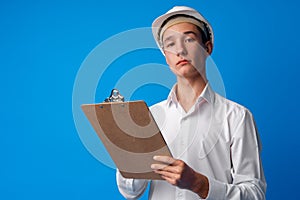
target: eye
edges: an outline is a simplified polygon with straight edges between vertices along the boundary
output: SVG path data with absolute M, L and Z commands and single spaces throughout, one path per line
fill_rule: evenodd
M 190 37 L 186 38 L 185 41 L 184 39 L 185 43 L 190 43 L 195 41 L 195 39 Z
M 172 47 L 176 44 L 173 42 L 169 42 L 163 45 L 165 46 L 163 47 L 168 48 Z

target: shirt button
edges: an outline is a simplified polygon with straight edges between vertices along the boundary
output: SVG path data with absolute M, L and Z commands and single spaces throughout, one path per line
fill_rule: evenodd
M 182 192 L 179 192 L 178 195 L 179 199 L 181 199 L 183 195 L 182 196 Z

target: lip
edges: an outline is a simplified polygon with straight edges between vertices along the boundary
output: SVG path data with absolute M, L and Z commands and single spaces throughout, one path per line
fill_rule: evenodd
M 175 64 L 178 65 L 182 65 L 190 63 L 188 60 L 184 59 L 183 59 L 179 61 Z

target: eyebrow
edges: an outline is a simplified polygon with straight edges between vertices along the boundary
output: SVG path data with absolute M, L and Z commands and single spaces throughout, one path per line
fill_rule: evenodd
M 186 35 L 192 34 L 197 37 L 198 35 L 193 31 L 187 31 L 185 32 L 182 33 Z
M 184 35 L 188 35 L 192 34 L 197 37 L 198 37 L 196 33 L 193 31 L 186 31 L 182 33 Z M 165 42 L 172 39 L 173 35 L 171 35 L 169 36 L 162 41 Z

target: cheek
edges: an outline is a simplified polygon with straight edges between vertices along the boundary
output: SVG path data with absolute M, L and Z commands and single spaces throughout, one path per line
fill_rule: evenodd
M 174 55 L 168 52 L 165 52 L 165 58 L 166 62 L 169 66 L 173 66 L 175 64 L 171 61 L 175 59 L 173 57 Z
M 172 55 L 169 55 L 165 53 L 165 58 L 166 62 L 168 65 L 170 70 L 175 74 L 176 74 L 176 70 L 174 61 L 171 61 L 175 59 L 173 58 L 172 60 Z
M 207 54 L 206 50 L 201 47 L 196 49 L 195 50 L 193 56 L 194 61 L 202 63 L 206 60 Z

